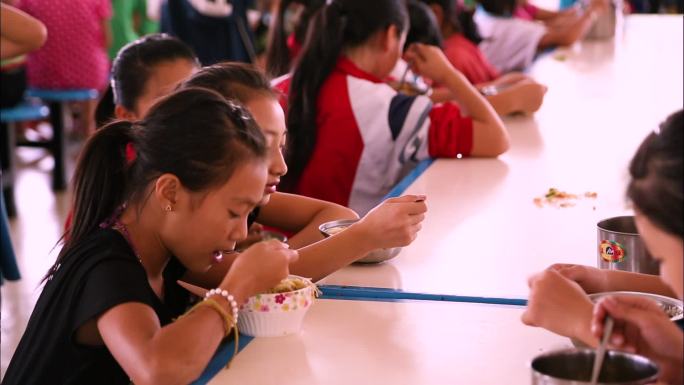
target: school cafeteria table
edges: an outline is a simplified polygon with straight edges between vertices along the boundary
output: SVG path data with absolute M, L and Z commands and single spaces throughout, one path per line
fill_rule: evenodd
M 417 240 L 392 260 L 376 266 L 353 265 L 336 272 L 319 283 L 326 285 L 343 285 L 392 289 L 413 293 L 517 299 L 527 298 L 526 277 L 557 261 L 595 265 L 597 256 L 596 223 L 603 218 L 629 213 L 624 197 L 629 160 L 644 137 L 669 114 L 682 107 L 682 16 L 630 16 L 613 40 L 584 42 L 570 49 L 560 49 L 544 55 L 533 66 L 531 73 L 537 80 L 550 86 L 544 104 L 533 117 L 515 117 L 504 119 L 511 137 L 511 150 L 497 159 L 469 159 L 437 160 L 409 186 L 405 193 L 427 194 L 429 212 Z M 580 195 L 586 192 L 597 192 L 597 199 L 583 199 L 573 208 L 538 207 L 532 202 L 552 187 Z
M 310 384 L 343 385 L 356 384 L 430 385 L 435 384 L 529 384 L 531 376 L 528 362 L 535 356 L 545 351 L 571 346 L 569 340 L 541 329 L 524 326 L 519 319 L 523 308 L 512 306 L 428 301 L 386 302 L 335 300 L 317 300 L 310 309 L 305 318 L 302 332 L 296 335 L 272 338 L 256 338 L 234 358 L 229 369 L 221 371 L 208 383 L 212 385 L 231 384 L 287 385 Z

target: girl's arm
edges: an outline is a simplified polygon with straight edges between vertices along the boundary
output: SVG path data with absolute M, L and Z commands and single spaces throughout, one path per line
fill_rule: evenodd
M 517 81 L 503 77 L 490 82 L 482 83 L 475 86 L 481 92 L 497 113 L 501 116 L 517 113 L 531 114 L 537 111 L 541 107 L 547 87 L 535 81 L 528 77 L 523 76 Z M 439 88 L 434 90 L 430 97 L 436 103 L 444 102 L 455 99 L 451 91 L 445 88 Z M 494 93 L 488 95 L 489 90 L 494 90 Z
M 388 199 L 373 209 L 358 222 L 352 225 L 345 230 L 329 238 L 298 250 L 299 254 L 299 259 L 290 265 L 290 271 L 294 274 L 310 278 L 316 281 L 357 260 L 372 250 L 383 248 L 407 246 L 415 239 L 424 219 L 427 207 L 424 201 L 425 197 L 408 195 L 400 197 Z
M 493 108 L 475 87 L 471 85 L 465 76 L 451 66 L 440 48 L 416 43 L 409 48 L 406 53 L 406 59 L 412 66 L 415 72 L 445 86 L 454 96 L 455 101 L 468 112 L 473 122 L 473 142 L 471 155 L 488 157 L 497 156 L 507 151 L 509 144 L 509 139 L 503 123 Z
M 634 291 L 650 293 L 676 298 L 676 293 L 666 284 L 661 280 L 659 276 L 615 270 L 600 269 L 590 266 L 571 264 L 554 264 L 550 268 L 557 271 L 563 276 L 576 282 L 588 293 L 594 293 L 612 291 Z
M 13 7 L 0 3 L 0 59 L 12 58 L 35 50 L 41 47 L 45 42 L 47 38 L 47 30 L 43 23 L 29 15 Z
M 193 312 L 162 328 L 153 309 L 147 305 L 133 302 L 128 302 L 116 306 L 103 313 L 97 320 L 97 329 L 102 340 L 118 363 L 135 384 L 187 384 L 199 377 L 226 333 L 226 325 L 219 311 L 209 306 L 198 306 Z M 297 259 L 297 253 L 284 247 L 280 242 L 270 241 L 256 245 L 235 260 L 231 269 L 218 287 L 226 290 L 232 294 L 238 304 L 243 303 L 250 296 L 264 291 L 274 286 L 288 275 L 288 264 Z M 219 295 L 210 297 L 231 315 L 231 308 L 227 300 Z
M 410 244 L 416 237 L 427 210 L 424 197 L 408 195 L 400 197 L 388 199 L 373 209 L 358 222 L 338 234 L 297 250 L 299 254 L 299 260 L 290 264 L 290 273 L 310 278 L 316 281 L 357 260 L 369 252 L 375 249 L 404 246 Z M 226 255 L 221 263 L 211 268 L 208 272 L 201 274 L 187 274 L 183 279 L 192 284 L 206 288 L 214 287 L 229 268 L 238 253 Z
M 535 112 L 541 107 L 547 88 L 543 85 L 531 80 L 525 80 L 517 83 L 504 86 L 500 88 L 493 94 L 484 96 L 500 116 L 507 115 L 514 113 L 518 113 L 531 114 Z M 492 86 L 497 87 L 496 83 Z M 488 88 L 480 88 L 481 90 Z
M 321 224 L 331 221 L 345 219 L 358 219 L 358 215 L 353 210 L 337 204 L 298 195 L 276 192 L 271 197 L 269 203 L 261 207 L 256 221 L 262 224 L 289 232 L 297 233 L 289 239 L 288 244 L 293 248 L 298 249 L 323 239 L 323 236 L 318 229 Z

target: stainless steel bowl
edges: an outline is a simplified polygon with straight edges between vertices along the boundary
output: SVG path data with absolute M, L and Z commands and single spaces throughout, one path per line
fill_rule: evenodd
M 401 250 L 401 247 L 397 247 L 393 248 L 388 248 L 373 250 L 355 262 L 356 263 L 379 263 L 393 258 L 397 256 Z M 338 233 L 344 230 L 359 220 L 339 220 L 325 223 L 319 226 L 319 231 L 326 237 L 328 237 Z
M 598 302 L 599 299 L 608 296 L 627 296 L 645 298 L 655 301 L 671 319 L 673 321 L 679 320 L 684 318 L 684 307 L 683 302 L 677 299 L 655 294 L 629 291 L 616 291 L 612 292 L 605 292 L 589 294 L 589 298 L 594 302 Z
M 284 234 L 276 231 L 264 230 L 261 232 L 262 240 L 264 241 L 274 239 L 284 243 L 286 243 L 288 239 L 288 237 Z
M 594 349 L 564 349 L 545 353 L 537 357 L 531 362 L 532 378 L 532 385 L 589 385 L 594 359 Z M 607 351 L 598 383 L 600 385 L 641 385 L 653 383 L 657 378 L 659 370 L 656 364 L 647 358 L 638 355 L 615 351 Z
M 677 299 L 655 294 L 638 292 L 624 291 L 614 291 L 612 292 L 605 292 L 589 294 L 588 296 L 592 302 L 596 303 L 601 298 L 612 295 L 621 296 L 632 296 L 650 299 L 656 302 L 670 318 L 673 322 L 684 318 L 684 305 L 681 301 Z M 588 346 L 577 339 L 571 338 L 571 341 L 575 347 L 584 348 Z

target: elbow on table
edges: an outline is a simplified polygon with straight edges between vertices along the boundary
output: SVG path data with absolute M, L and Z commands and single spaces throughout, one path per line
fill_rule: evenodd
M 496 157 L 506 152 L 510 147 L 509 137 L 505 127 L 499 118 L 487 123 L 475 123 L 475 135 L 471 152 L 471 156 L 480 157 Z

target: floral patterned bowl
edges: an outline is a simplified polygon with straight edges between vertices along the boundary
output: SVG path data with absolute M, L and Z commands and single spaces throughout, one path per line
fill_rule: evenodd
M 303 318 L 319 292 L 316 286 L 307 278 L 291 275 L 274 289 L 279 292 L 259 294 L 249 298 L 245 304 L 241 306 L 238 317 L 238 328 L 242 334 L 257 337 L 268 337 L 283 336 L 298 333 L 301 329 Z M 292 288 L 296 290 L 283 291 Z

